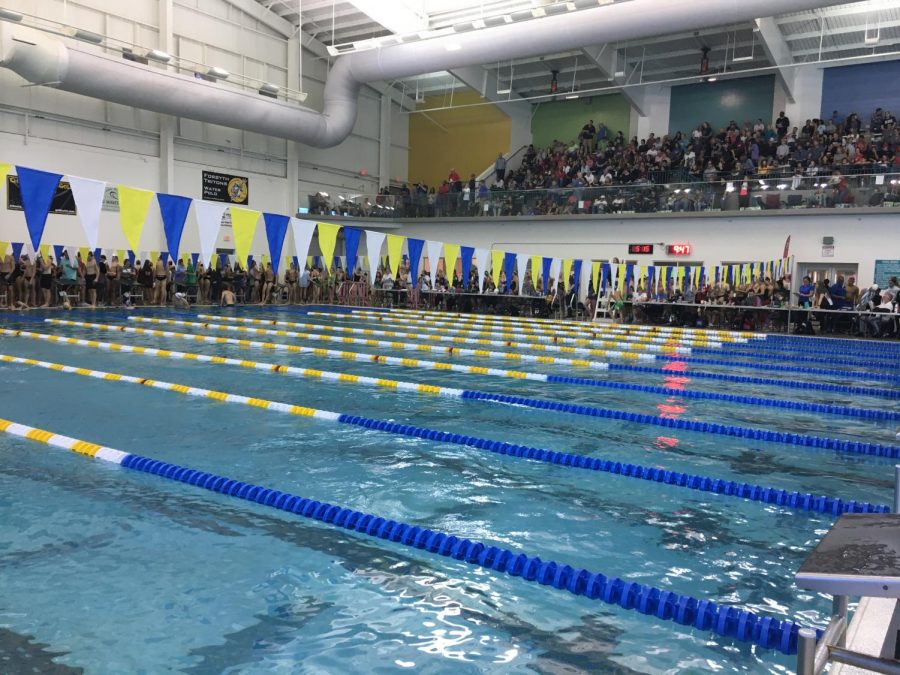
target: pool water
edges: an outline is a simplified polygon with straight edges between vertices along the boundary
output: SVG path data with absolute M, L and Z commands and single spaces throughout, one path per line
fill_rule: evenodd
M 417 550 L 7 435 L 0 439 L 0 656 L 65 672 L 110 673 L 370 673 L 374 672 L 557 673 L 789 672 L 795 658 Z M 474 448 L 402 436 L 19 364 L 0 363 L 3 385 L 1 418 L 140 454 L 685 594 L 820 628 L 827 623 L 831 599 L 793 587 L 793 573 L 833 521 L 830 516 L 612 475 L 506 457 Z M 0 335 L 0 353 L 164 381 L 516 443 L 787 489 L 887 505 L 892 497 L 891 460 L 487 402 L 426 395 L 221 365 L 102 350 Z M 898 399 L 691 378 L 692 370 L 847 385 L 841 376 L 761 371 L 753 364 L 785 362 L 751 343 L 723 346 L 721 357 L 735 366 L 691 365 L 668 374 L 597 370 L 318 343 L 311 340 L 139 323 L 120 312 L 83 312 L 46 315 L 81 322 L 80 327 L 43 323 L 43 314 L 0 315 L 2 327 L 544 399 L 648 414 L 895 445 L 898 421 L 884 421 L 598 387 L 576 386 L 347 360 L 106 330 L 97 325 L 112 324 L 396 355 L 481 366 L 900 412 Z M 823 367 L 869 373 L 851 382 L 886 392 L 897 390 L 896 344 L 878 352 L 841 344 L 848 358 Z M 363 318 L 310 317 L 297 308 L 244 309 L 235 316 L 376 329 L 394 329 Z M 779 343 L 779 354 L 816 354 L 822 343 L 798 339 Z M 144 317 L 198 321 L 195 313 L 145 310 Z

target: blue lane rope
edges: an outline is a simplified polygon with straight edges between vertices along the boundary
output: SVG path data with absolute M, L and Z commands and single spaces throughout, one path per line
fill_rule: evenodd
M 587 378 L 548 375 L 546 382 L 570 385 L 591 386 L 681 397 L 691 399 L 724 401 L 732 403 L 798 410 L 802 411 L 878 420 L 900 420 L 900 412 L 896 411 L 850 407 L 762 397 L 670 388 L 671 387 L 634 384 Z
M 758 370 L 811 374 L 815 375 L 839 377 L 851 379 L 884 381 L 892 383 L 900 383 L 900 375 L 894 374 L 819 368 L 757 362 L 746 362 L 722 359 L 713 359 L 698 357 L 687 357 L 656 354 L 657 360 L 674 361 L 682 361 L 691 365 L 696 364 L 735 367 Z
M 616 371 L 639 372 L 657 374 L 668 376 L 678 375 L 694 379 L 711 379 L 737 383 L 754 384 L 799 389 L 846 393 L 891 399 L 900 399 L 900 390 L 825 383 L 786 379 L 765 378 L 752 376 L 743 376 L 701 371 L 674 371 L 646 366 L 628 365 L 613 363 L 608 363 L 607 371 Z
M 886 361 L 876 360 L 873 364 L 873 360 L 870 356 L 856 355 L 850 351 L 841 351 L 830 357 L 824 357 L 806 356 L 788 352 L 776 354 L 765 351 L 755 351 L 740 349 L 717 349 L 692 347 L 692 354 L 717 354 L 721 356 L 733 356 L 749 358 L 761 358 L 771 361 L 781 361 L 807 363 L 823 363 L 834 364 L 838 359 L 842 362 L 855 367 L 870 365 L 882 370 L 900 370 L 900 363 L 890 357 Z M 688 356 L 683 360 L 692 361 L 692 357 Z M 754 367 L 752 363 L 746 363 L 747 367 Z M 736 362 L 742 365 L 746 365 L 742 362 Z M 823 353 L 817 349 L 816 353 Z
M 893 344 L 889 342 L 842 338 L 811 336 L 805 337 L 776 335 L 772 334 L 766 336 L 765 341 L 753 342 L 754 346 L 763 348 L 786 349 L 786 345 L 790 344 L 792 348 L 805 347 L 815 343 L 817 350 L 821 349 L 832 350 L 842 345 L 852 348 L 851 351 L 864 352 L 874 352 L 882 355 L 886 352 L 891 352 L 896 356 L 900 356 L 900 344 Z
M 597 471 L 665 484 L 807 511 L 839 515 L 843 513 L 887 513 L 891 509 L 886 505 L 875 504 L 764 487 L 748 483 L 731 481 L 604 459 L 576 453 L 569 453 L 508 443 L 375 419 L 343 414 L 337 419 L 339 423 L 385 432 L 475 448 L 503 455 L 573 468 Z
M 678 624 L 788 654 L 796 653 L 799 626 L 791 621 L 764 617 L 752 612 L 622 579 L 519 553 L 426 528 L 419 527 L 249 483 L 137 455 L 130 454 L 121 462 L 121 466 L 205 489 L 320 521 L 326 524 L 418 549 L 539 584 Z
M 595 417 L 614 419 L 634 423 L 672 428 L 683 430 L 745 438 L 761 441 L 827 449 L 847 453 L 869 455 L 891 458 L 900 458 L 900 447 L 875 443 L 862 442 L 744 427 L 643 414 L 610 409 L 569 404 L 550 400 L 533 399 L 524 397 L 467 390 L 463 390 L 462 399 L 485 400 L 534 408 Z

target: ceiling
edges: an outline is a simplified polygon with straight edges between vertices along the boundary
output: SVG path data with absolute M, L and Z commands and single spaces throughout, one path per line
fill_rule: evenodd
M 585 46 L 543 56 L 481 65 L 496 77 L 495 92 L 483 92 L 490 98 L 547 98 L 553 71 L 557 73 L 558 95 L 669 81 L 698 81 L 702 50 L 708 47 L 709 75 L 722 75 L 795 64 L 886 55 L 900 50 L 900 1 L 864 0 L 830 7 L 686 33 L 668 35 L 614 44 Z M 324 0 L 258 0 L 256 1 L 326 45 L 336 46 L 399 34 L 432 31 L 467 22 L 525 12 L 552 12 L 554 6 L 567 4 L 560 0 Z M 413 99 L 421 100 L 426 96 L 440 96 L 441 105 L 452 105 L 453 90 L 469 86 L 452 73 L 445 71 L 397 81 L 391 84 Z M 773 54 L 787 54 L 776 65 Z

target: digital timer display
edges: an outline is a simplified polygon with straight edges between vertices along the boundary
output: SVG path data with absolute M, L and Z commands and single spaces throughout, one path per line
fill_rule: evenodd
M 692 251 L 692 247 L 691 244 L 681 243 L 676 244 L 669 244 L 667 247 L 667 253 L 670 255 L 676 255 L 683 256 L 690 255 Z
M 637 244 L 629 244 L 628 253 L 640 255 L 641 254 L 654 254 L 654 244 L 645 244 L 639 243 Z

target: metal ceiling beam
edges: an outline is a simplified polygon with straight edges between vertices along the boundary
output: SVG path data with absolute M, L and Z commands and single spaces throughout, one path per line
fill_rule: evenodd
M 616 48 L 613 44 L 607 43 L 602 45 L 589 46 L 582 48 L 582 54 L 588 58 L 590 63 L 600 71 L 601 75 L 606 77 L 608 81 L 618 86 L 626 84 L 628 77 L 627 73 L 628 65 L 624 59 L 620 59 Z M 622 89 L 622 94 L 639 116 L 645 117 L 646 102 L 643 88 L 638 88 Z
M 832 46 L 828 48 L 824 48 L 820 51 L 818 48 L 802 50 L 798 50 L 794 52 L 795 57 L 817 56 L 821 53 L 823 56 L 823 62 L 829 61 L 828 54 L 838 54 L 850 51 L 865 50 L 868 56 L 881 56 L 881 54 L 874 49 L 900 45 L 900 38 L 895 38 L 891 39 L 881 39 L 877 45 L 866 45 L 861 42 L 857 44 L 838 46 Z
M 294 28 L 292 24 L 279 16 L 274 12 L 268 9 L 255 0 L 225 0 L 226 3 L 238 9 L 257 20 L 283 37 L 288 38 L 293 34 Z
M 825 32 L 826 38 L 833 35 L 844 35 L 856 33 L 864 33 L 866 29 L 865 22 L 851 26 L 833 27 L 828 27 Z M 788 43 L 795 41 L 806 39 L 820 39 L 821 31 L 810 32 L 808 32 L 785 35 L 784 38 Z M 879 21 L 877 25 L 879 29 L 885 29 L 894 28 L 900 26 L 900 20 L 894 20 L 890 21 Z
M 814 21 L 823 15 L 827 18 L 843 16 L 863 15 L 880 12 L 878 8 L 868 10 L 858 4 L 848 4 L 848 5 L 818 8 L 808 12 L 802 12 L 798 14 L 785 15 L 775 19 L 779 25 L 783 25 L 791 23 Z
M 776 76 L 783 88 L 788 102 L 795 103 L 794 91 L 795 79 L 795 69 L 788 67 L 795 61 L 790 47 L 774 19 L 770 17 L 755 20 L 762 47 L 771 64 L 776 67 Z

